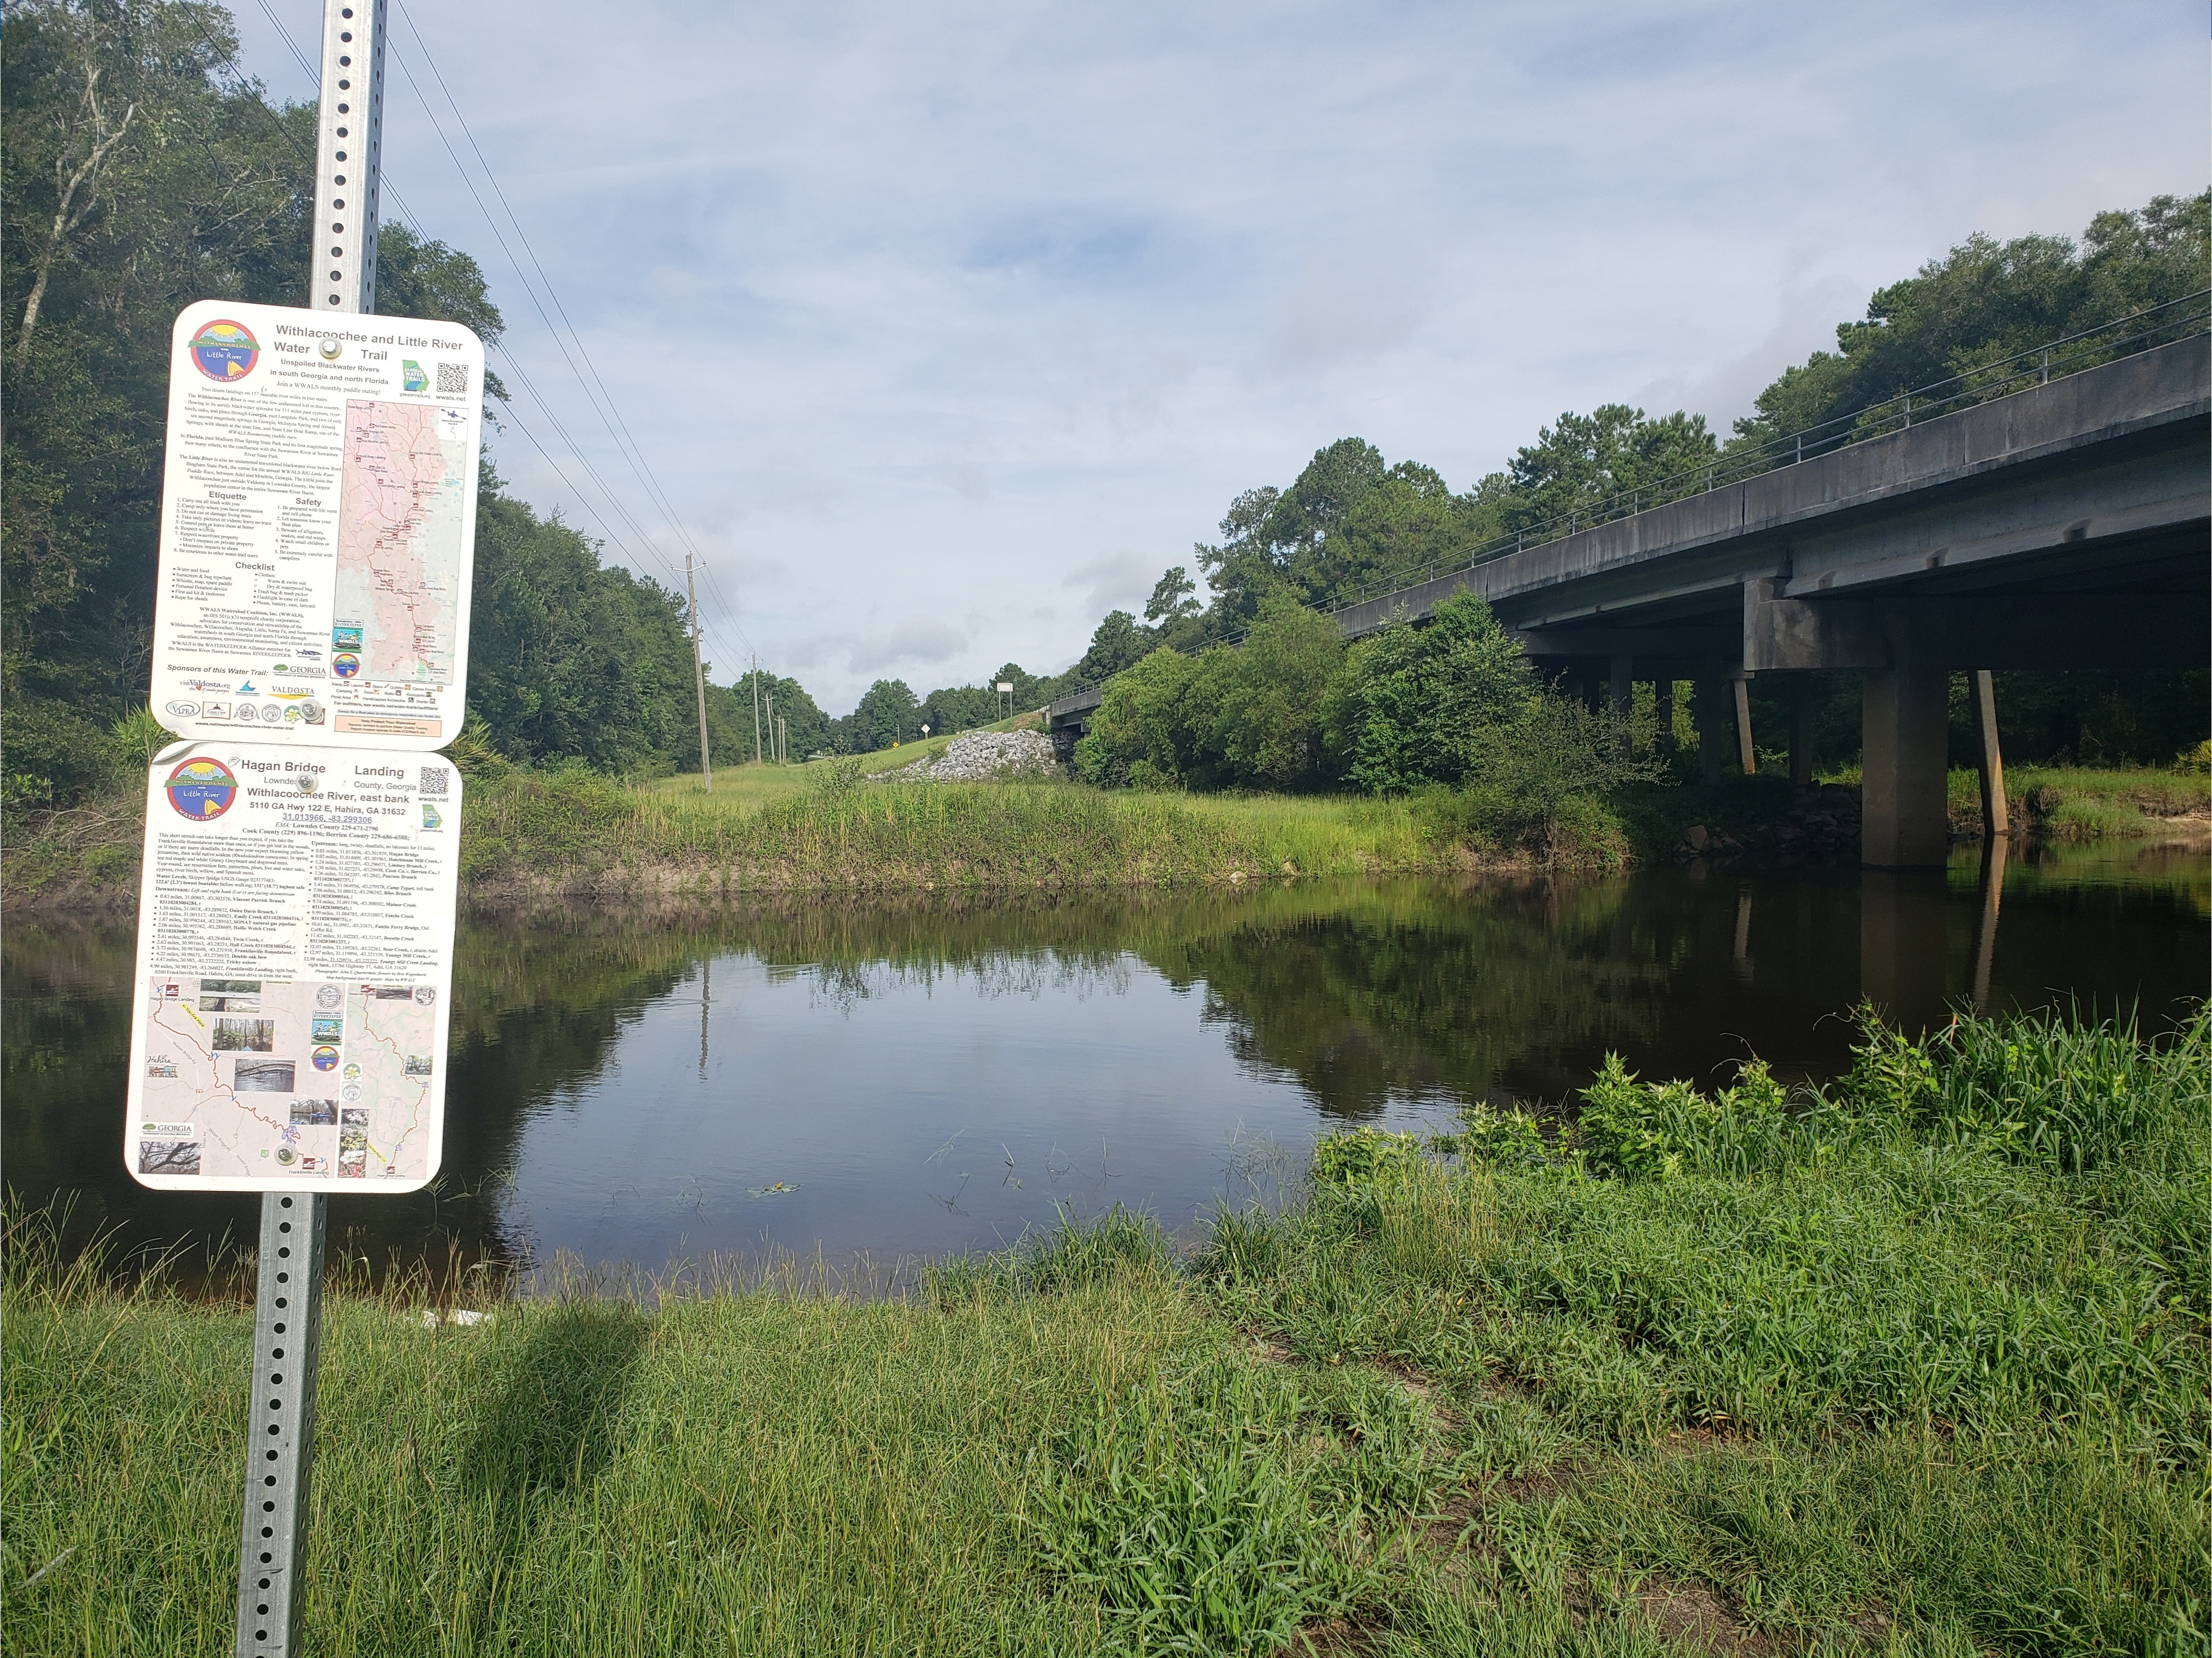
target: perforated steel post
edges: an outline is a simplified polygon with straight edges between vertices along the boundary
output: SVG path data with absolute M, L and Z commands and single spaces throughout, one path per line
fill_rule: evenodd
M 289 1658 L 301 1650 L 298 1638 L 301 1572 L 310 1493 L 327 1199 L 319 1195 L 269 1193 L 263 1195 L 235 1650 L 240 1658 Z
M 309 301 L 310 308 L 326 314 L 372 312 L 374 303 L 386 12 L 386 0 L 326 0 L 323 42 L 321 94 Z
M 235 1649 L 239 1658 L 289 1658 L 300 1651 L 301 1573 L 310 1496 L 327 1199 L 320 1194 L 269 1193 L 263 1195 Z M 386 0 L 325 0 L 308 306 L 334 316 L 374 310 Z

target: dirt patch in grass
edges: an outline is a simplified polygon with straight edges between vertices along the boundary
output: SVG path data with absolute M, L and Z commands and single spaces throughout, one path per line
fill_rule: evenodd
M 1752 1658 L 1782 1653 L 1793 1644 L 1748 1628 L 1721 1597 L 1705 1585 L 1648 1578 L 1638 1592 L 1638 1612 L 1669 1640 L 1693 1645 L 1712 1653 Z

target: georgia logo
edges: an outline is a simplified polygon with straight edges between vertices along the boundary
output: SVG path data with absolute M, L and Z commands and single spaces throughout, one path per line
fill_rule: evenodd
M 242 324 L 220 319 L 205 324 L 190 341 L 188 349 L 196 367 L 209 378 L 226 383 L 243 379 L 253 367 L 260 353 L 257 338 Z
M 181 762 L 170 774 L 164 786 L 170 805 L 180 816 L 194 821 L 210 821 L 222 815 L 234 804 L 239 787 L 234 775 L 220 762 L 210 758 L 197 757 Z

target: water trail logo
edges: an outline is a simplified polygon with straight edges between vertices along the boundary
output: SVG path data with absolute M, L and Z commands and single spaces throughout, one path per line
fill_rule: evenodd
M 218 761 L 203 757 L 184 761 L 173 769 L 164 785 L 170 805 L 179 816 L 196 821 L 210 821 L 228 811 L 236 798 L 238 785 L 234 775 Z
M 207 323 L 190 342 L 188 349 L 197 367 L 210 379 L 228 383 L 242 379 L 252 370 L 260 354 L 258 341 L 250 331 L 233 320 L 216 320 Z
M 331 663 L 331 672 L 341 680 L 350 679 L 359 672 L 361 665 L 358 657 L 351 653 L 342 653 L 333 657 Z
M 410 393 L 421 393 L 428 391 L 429 385 L 428 377 L 418 361 L 410 359 L 403 359 L 402 366 L 404 391 Z

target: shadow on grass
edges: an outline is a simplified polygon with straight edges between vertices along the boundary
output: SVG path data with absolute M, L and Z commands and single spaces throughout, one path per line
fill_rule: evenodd
M 571 1606 L 547 1570 L 541 1543 L 558 1535 L 569 1507 L 583 1499 L 613 1457 L 625 1403 L 650 1331 L 649 1317 L 628 1302 L 579 1300 L 561 1303 L 534 1325 L 518 1349 L 493 1365 L 495 1387 L 475 1424 L 459 1467 L 471 1541 L 462 1549 L 453 1602 L 434 1643 L 424 1631 L 409 1631 L 421 1650 L 483 1651 L 528 1649 L 559 1635 Z
M 538 1327 L 516 1357 L 499 1394 L 482 1415 L 462 1466 L 464 1486 L 473 1495 L 501 1504 L 562 1496 L 586 1484 L 604 1468 L 611 1453 L 623 1405 L 650 1329 L 647 1315 L 628 1303 L 578 1301 L 562 1305 Z

